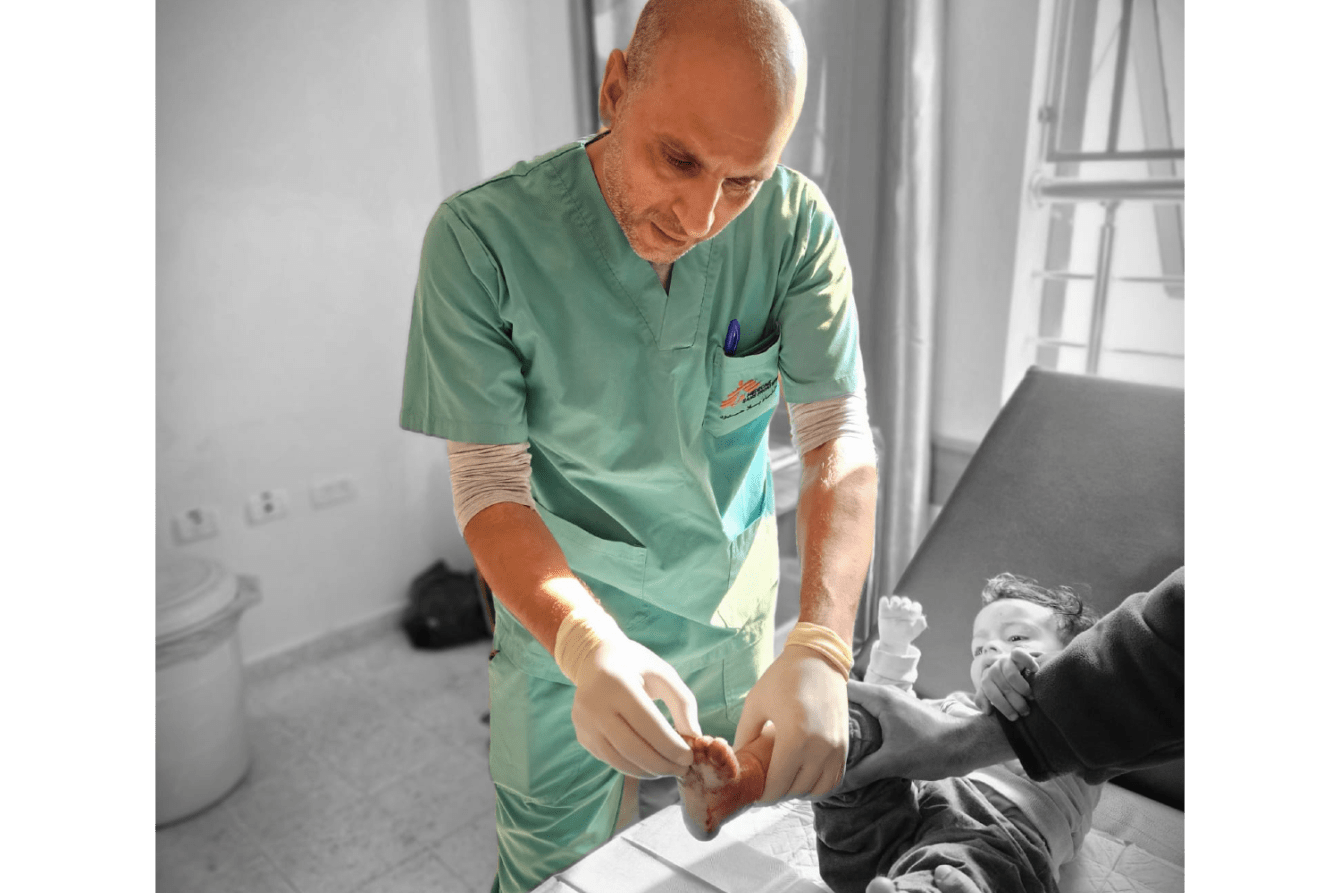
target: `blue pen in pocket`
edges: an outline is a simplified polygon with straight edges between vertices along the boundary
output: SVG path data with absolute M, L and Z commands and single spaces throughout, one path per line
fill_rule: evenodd
M 737 319 L 732 319 L 729 323 L 724 343 L 724 352 L 726 356 L 733 356 L 737 349 L 740 337 L 740 326 Z

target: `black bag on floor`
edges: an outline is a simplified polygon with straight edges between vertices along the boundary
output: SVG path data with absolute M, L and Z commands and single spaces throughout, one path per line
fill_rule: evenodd
M 475 573 L 456 573 L 448 569 L 444 562 L 438 561 L 414 579 L 409 590 L 409 602 L 400 624 L 414 647 L 433 650 L 490 637 L 492 633 L 492 612 L 491 595 Z

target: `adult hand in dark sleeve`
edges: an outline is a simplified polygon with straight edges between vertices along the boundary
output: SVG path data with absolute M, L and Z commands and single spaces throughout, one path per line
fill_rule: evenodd
M 928 780 L 960 776 L 975 769 L 1012 758 L 1012 752 L 999 724 L 990 716 L 962 717 L 952 716 L 898 689 L 851 680 L 847 689 L 849 701 L 863 707 L 879 720 L 883 740 L 879 749 L 848 769 L 835 793 L 842 793 L 859 788 L 883 778 L 899 777 Z
M 1038 780 L 1076 771 L 1093 784 L 1125 771 L 1171 761 L 1184 755 L 1184 569 L 1177 570 L 1152 590 L 1131 596 L 1048 661 L 1033 679 L 1030 712 L 1014 722 L 1001 721 L 1003 731 L 1028 774 Z

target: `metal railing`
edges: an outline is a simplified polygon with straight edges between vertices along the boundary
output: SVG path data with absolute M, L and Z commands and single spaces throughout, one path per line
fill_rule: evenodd
M 1036 177 L 1031 185 L 1031 194 L 1040 203 L 1064 203 L 1095 202 L 1104 205 L 1104 218 L 1100 229 L 1096 269 L 1093 275 L 1053 272 L 1041 274 L 1044 279 L 1093 279 L 1094 285 L 1088 345 L 1082 345 L 1041 338 L 1036 342 L 1040 346 L 1063 346 L 1086 347 L 1085 374 L 1097 374 L 1102 353 L 1110 288 L 1114 281 L 1142 281 L 1181 284 L 1183 277 L 1111 277 L 1116 233 L 1116 216 L 1122 202 L 1184 203 L 1184 179 L 1104 180 L 1060 179 Z M 1121 350 L 1112 352 L 1176 358 L 1181 355 L 1153 351 Z

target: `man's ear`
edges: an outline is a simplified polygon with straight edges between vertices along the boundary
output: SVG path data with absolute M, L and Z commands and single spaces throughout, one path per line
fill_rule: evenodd
M 607 128 L 612 127 L 621 103 L 627 95 L 628 87 L 626 58 L 623 50 L 617 48 L 611 51 L 607 61 L 599 95 L 598 110 L 601 123 Z

